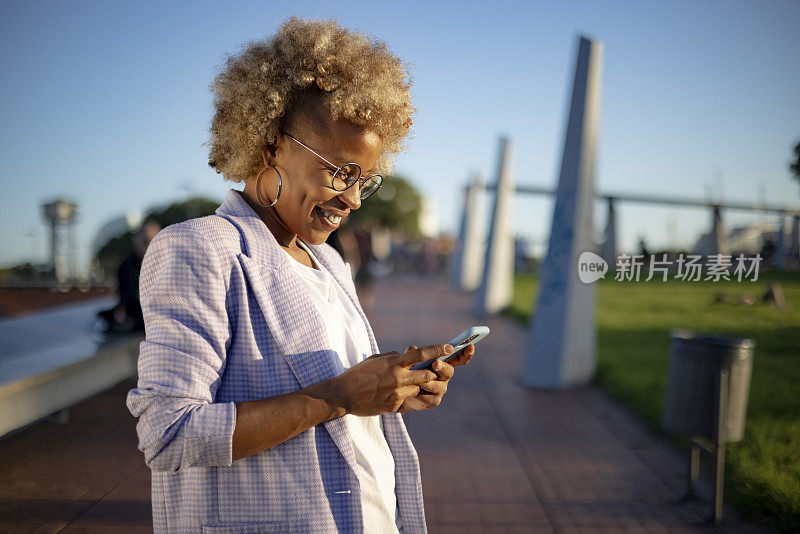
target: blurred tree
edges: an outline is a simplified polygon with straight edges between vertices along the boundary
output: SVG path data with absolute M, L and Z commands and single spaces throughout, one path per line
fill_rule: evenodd
M 154 220 L 163 227 L 193 218 L 213 214 L 220 203 L 206 198 L 196 197 L 185 201 L 173 203 L 163 207 L 150 208 L 142 222 L 150 219 Z M 95 258 L 95 264 L 101 269 L 106 278 L 114 277 L 121 262 L 133 248 L 133 232 L 128 231 L 109 239 L 99 250 Z
M 790 165 L 790 169 L 793 173 L 795 178 L 800 182 L 800 140 L 794 148 L 794 159 Z
M 182 202 L 173 203 L 161 208 L 151 208 L 145 218 L 155 219 L 163 227 L 190 219 L 213 214 L 221 202 L 201 197 L 195 197 Z
M 403 177 L 390 175 L 384 178 L 381 188 L 371 197 L 363 202 L 361 208 L 349 216 L 350 222 L 361 224 L 368 227 L 382 227 L 402 231 L 407 237 L 415 237 L 419 235 L 419 219 L 421 208 L 421 196 L 414 186 Z

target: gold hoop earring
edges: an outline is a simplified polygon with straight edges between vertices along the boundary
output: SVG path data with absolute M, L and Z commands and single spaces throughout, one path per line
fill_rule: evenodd
M 278 191 L 276 196 L 274 200 L 270 204 L 266 204 L 262 202 L 260 192 L 260 179 L 262 174 L 267 171 L 269 167 L 265 167 L 257 176 L 256 181 L 256 193 L 257 201 L 259 205 L 266 208 L 273 207 L 277 202 L 281 194 L 282 188 L 282 178 L 279 172 L 276 167 L 272 167 L 275 171 L 278 177 L 279 182 L 278 185 Z

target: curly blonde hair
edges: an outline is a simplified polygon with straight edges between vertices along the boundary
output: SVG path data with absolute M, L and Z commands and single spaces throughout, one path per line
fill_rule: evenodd
M 284 23 L 278 32 L 270 39 L 249 42 L 238 55 L 228 55 L 225 65 L 211 86 L 214 96 L 214 114 L 211 125 L 209 164 L 228 181 L 240 182 L 259 172 L 263 166 L 261 152 L 263 147 L 273 145 L 281 128 L 287 126 L 297 108 L 308 107 L 302 101 L 309 92 L 317 94 L 334 119 L 342 118 L 377 131 L 383 142 L 383 150 L 375 166 L 375 172 L 387 173 L 392 165 L 393 156 L 403 150 L 403 139 L 408 135 L 415 110 L 410 99 L 411 80 L 402 61 L 390 52 L 385 43 L 345 29 L 334 21 L 308 21 L 293 17 Z

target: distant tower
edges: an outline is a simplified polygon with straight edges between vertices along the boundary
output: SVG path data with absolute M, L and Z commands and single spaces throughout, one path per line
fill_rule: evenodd
M 76 256 L 75 225 L 78 209 L 77 204 L 65 199 L 58 199 L 42 205 L 43 214 L 49 225 L 50 231 L 50 258 L 56 280 L 62 285 L 70 279 L 76 277 Z

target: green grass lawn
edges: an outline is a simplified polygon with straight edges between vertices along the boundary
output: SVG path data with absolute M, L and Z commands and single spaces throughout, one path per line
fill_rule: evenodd
M 754 361 L 744 441 L 728 444 L 726 462 L 726 498 L 751 517 L 762 518 L 788 531 L 800 532 L 800 274 L 761 272 L 757 282 L 687 282 L 671 280 L 667 282 L 617 282 L 611 277 L 598 283 L 598 383 L 612 396 L 628 406 L 654 428 L 660 427 L 667 375 L 671 330 L 681 328 L 700 333 L 755 339 Z M 527 324 L 537 291 L 537 280 L 533 277 L 517 277 L 514 302 L 507 312 Z M 787 304 L 786 309 L 780 310 L 760 302 L 770 282 L 781 282 Z M 751 306 L 739 304 L 739 297 L 745 293 L 754 294 L 758 302 Z M 724 303 L 714 303 L 716 294 L 726 293 L 731 299 Z

